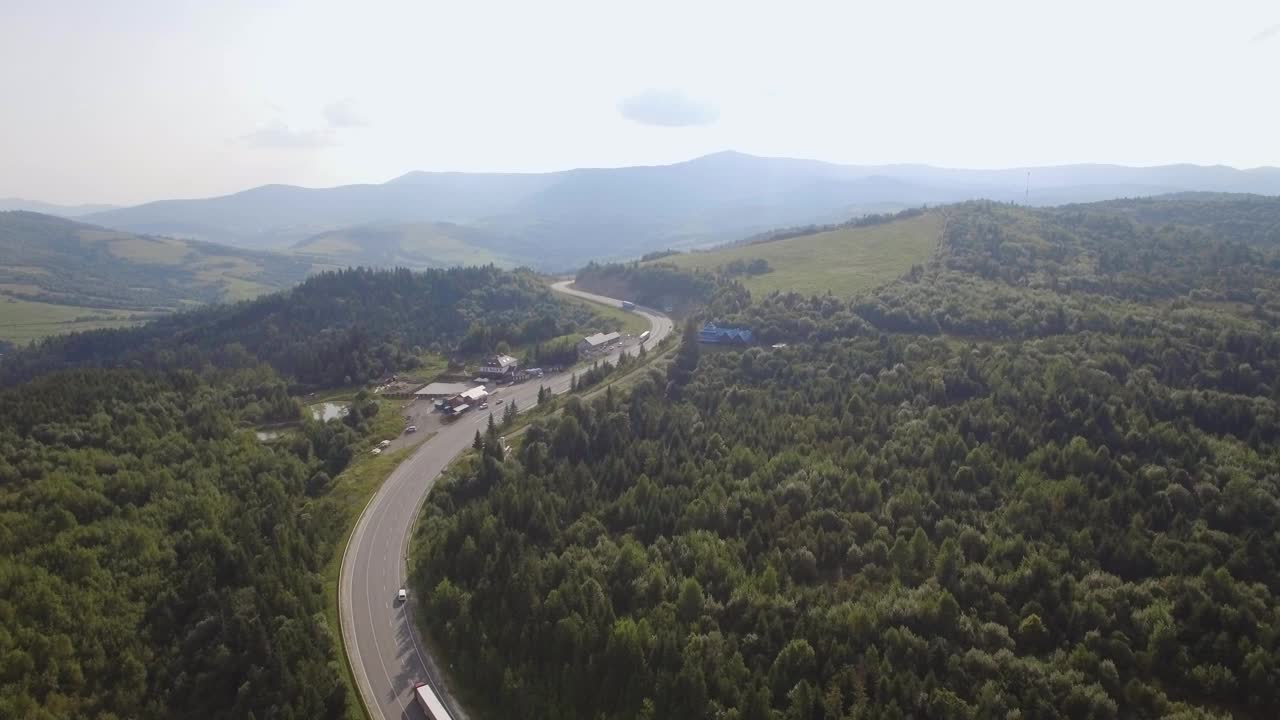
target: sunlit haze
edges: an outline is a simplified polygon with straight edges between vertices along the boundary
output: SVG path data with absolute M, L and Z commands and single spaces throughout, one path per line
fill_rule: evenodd
M 996 167 L 1071 163 L 1280 165 L 1280 100 L 1274 90 L 1280 59 L 1280 6 L 1266 2 L 1191 2 L 757 3 L 753 2 L 527 3 L 253 1 L 8 2 L 0 13 L 0 82 L 6 98 L 0 124 L 0 195 L 63 203 L 122 203 L 223 194 L 270 182 L 317 186 L 386 180 L 409 170 L 540 171 L 574 167 L 669 163 L 724 149 L 854 164 L 919 163 L 958 167 Z

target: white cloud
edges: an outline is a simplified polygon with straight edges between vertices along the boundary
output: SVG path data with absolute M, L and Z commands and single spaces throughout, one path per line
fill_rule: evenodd
M 370 123 L 358 110 L 354 101 L 350 99 L 343 99 L 331 103 L 324 108 L 324 115 L 331 128 L 350 128 L 367 127 Z
M 713 124 L 719 117 L 719 109 L 711 103 L 694 98 L 680 90 L 674 89 L 650 89 L 624 99 L 618 105 L 619 112 L 628 119 L 642 124 L 669 127 L 678 127 L 708 125 Z
M 1260 43 L 1280 34 L 1280 24 L 1277 24 L 1263 30 L 1254 36 L 1250 41 L 1254 43 Z
M 325 130 L 309 130 L 295 129 L 280 120 L 274 120 L 264 126 L 241 137 L 244 141 L 255 147 L 279 149 L 312 149 L 330 146 L 335 143 L 331 133 Z

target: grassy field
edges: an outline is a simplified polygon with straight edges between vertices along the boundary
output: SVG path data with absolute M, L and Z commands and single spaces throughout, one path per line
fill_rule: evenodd
M 434 381 L 442 374 L 448 370 L 448 359 L 439 354 L 425 351 L 417 356 L 421 364 L 412 370 L 401 373 L 402 376 L 413 378 L 421 382 L 426 383 Z
M 127 326 L 138 323 L 147 318 L 145 314 L 135 312 L 43 303 L 0 295 L 0 339 L 21 344 L 50 335 L 70 332 Z
M 737 260 L 748 262 L 757 258 L 767 260 L 773 271 L 757 276 L 740 276 L 747 288 L 756 296 L 776 290 L 816 294 L 830 292 L 846 297 L 889 281 L 908 271 L 913 264 L 923 262 L 937 245 L 942 229 L 942 219 L 939 213 L 931 212 L 920 216 L 877 226 L 844 229 L 759 244 L 671 256 L 660 260 L 683 268 L 711 270 Z

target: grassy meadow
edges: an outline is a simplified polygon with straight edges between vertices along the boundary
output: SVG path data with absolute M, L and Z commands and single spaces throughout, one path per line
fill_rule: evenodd
M 815 294 L 830 292 L 846 297 L 887 282 L 908 271 L 913 264 L 922 263 L 939 242 L 944 220 L 939 212 L 929 212 L 922 215 L 881 225 L 857 228 L 848 228 L 774 241 L 664 257 L 657 262 L 672 263 L 682 268 L 712 270 L 737 260 L 748 262 L 757 259 L 766 259 L 773 271 L 760 275 L 743 275 L 739 277 L 756 297 L 776 290 Z

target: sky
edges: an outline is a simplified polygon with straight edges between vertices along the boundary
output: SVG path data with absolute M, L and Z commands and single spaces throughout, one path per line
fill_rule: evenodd
M 723 150 L 855 164 L 915 163 L 982 168 L 1078 163 L 1280 165 L 1280 3 L 1231 1 L 904 2 L 704 1 L 587 2 L 242 0 L 0 0 L 0 195 L 48 202 L 132 204 L 157 199 L 224 194 L 271 182 L 315 186 L 384 181 L 412 170 L 540 172 L 570 168 L 665 164 Z

